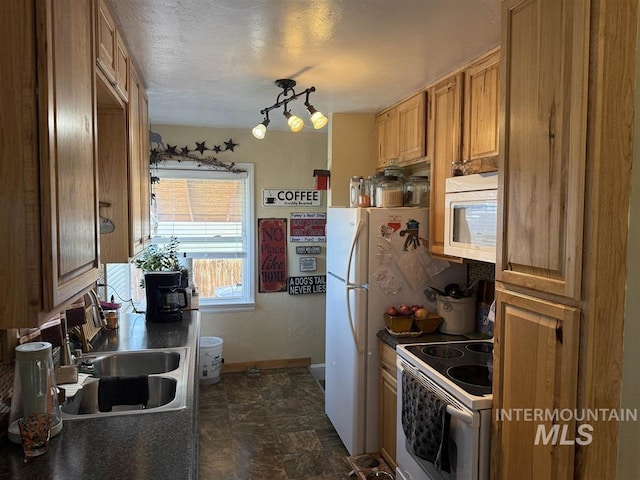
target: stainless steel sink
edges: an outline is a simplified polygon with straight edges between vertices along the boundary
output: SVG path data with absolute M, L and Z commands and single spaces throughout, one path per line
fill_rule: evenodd
M 189 347 L 134 351 L 110 352 L 83 358 L 84 363 L 93 365 L 93 376 L 87 379 L 80 390 L 72 397 L 67 399 L 61 407 L 63 419 L 67 420 L 124 415 L 140 414 L 185 409 L 189 367 Z M 100 412 L 98 405 L 98 390 L 100 377 L 135 377 L 148 375 L 149 399 L 146 405 L 120 405 L 114 404 L 111 411 Z
M 165 373 L 177 369 L 180 363 L 180 353 L 173 351 L 169 352 L 165 351 L 131 351 L 101 356 L 97 357 L 91 361 L 95 371 L 95 376 L 99 377 L 108 376 L 130 376 L 149 375 Z

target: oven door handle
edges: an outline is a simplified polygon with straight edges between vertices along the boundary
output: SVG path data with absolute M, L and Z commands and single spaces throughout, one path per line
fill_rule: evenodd
M 479 428 L 479 419 L 477 414 L 473 414 L 465 412 L 451 405 L 446 405 L 446 412 L 460 420 L 473 428 Z
M 446 412 L 473 428 L 479 428 L 480 419 L 478 413 L 467 412 L 452 405 L 447 402 Z M 431 383 L 431 382 L 426 375 L 418 370 L 413 368 L 406 364 L 397 355 L 396 360 L 396 366 L 399 371 L 404 371 L 416 378 L 422 377 L 427 383 Z

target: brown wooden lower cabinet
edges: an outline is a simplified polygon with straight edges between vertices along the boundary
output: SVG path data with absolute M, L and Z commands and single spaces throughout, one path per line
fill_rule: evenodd
M 497 316 L 495 329 L 493 397 L 494 411 L 492 418 L 492 459 L 491 478 L 496 479 L 573 479 L 576 437 L 575 413 L 577 404 L 577 376 L 580 309 L 510 291 L 500 286 L 496 291 L 496 310 Z
M 385 343 L 380 341 L 380 350 L 381 363 L 380 372 L 380 406 L 379 404 L 380 424 L 379 432 L 380 438 L 380 452 L 391 468 L 393 469 L 397 466 L 396 459 L 396 420 L 397 392 L 396 367 L 396 353 L 394 349 Z

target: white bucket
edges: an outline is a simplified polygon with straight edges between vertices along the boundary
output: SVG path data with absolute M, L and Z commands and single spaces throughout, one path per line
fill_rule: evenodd
M 200 343 L 199 366 L 199 378 L 201 384 L 208 384 L 220 382 L 220 376 L 223 360 L 222 356 L 223 340 L 218 337 L 200 337 Z
M 475 331 L 475 320 L 476 300 L 474 296 L 457 299 L 447 296 L 437 295 L 437 313 L 444 319 L 440 327 L 440 332 L 450 334 L 456 334 L 461 335 Z

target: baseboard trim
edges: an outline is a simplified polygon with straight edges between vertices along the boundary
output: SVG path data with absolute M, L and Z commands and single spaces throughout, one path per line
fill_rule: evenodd
M 324 363 L 322 364 L 313 364 L 309 366 L 309 370 L 314 379 L 319 382 L 325 380 L 325 365 Z
M 309 367 L 311 361 L 310 357 L 303 357 L 301 358 L 283 359 L 246 362 L 224 363 L 222 367 L 222 373 L 245 372 L 248 368 L 252 368 L 256 367 L 261 370 L 300 367 Z

